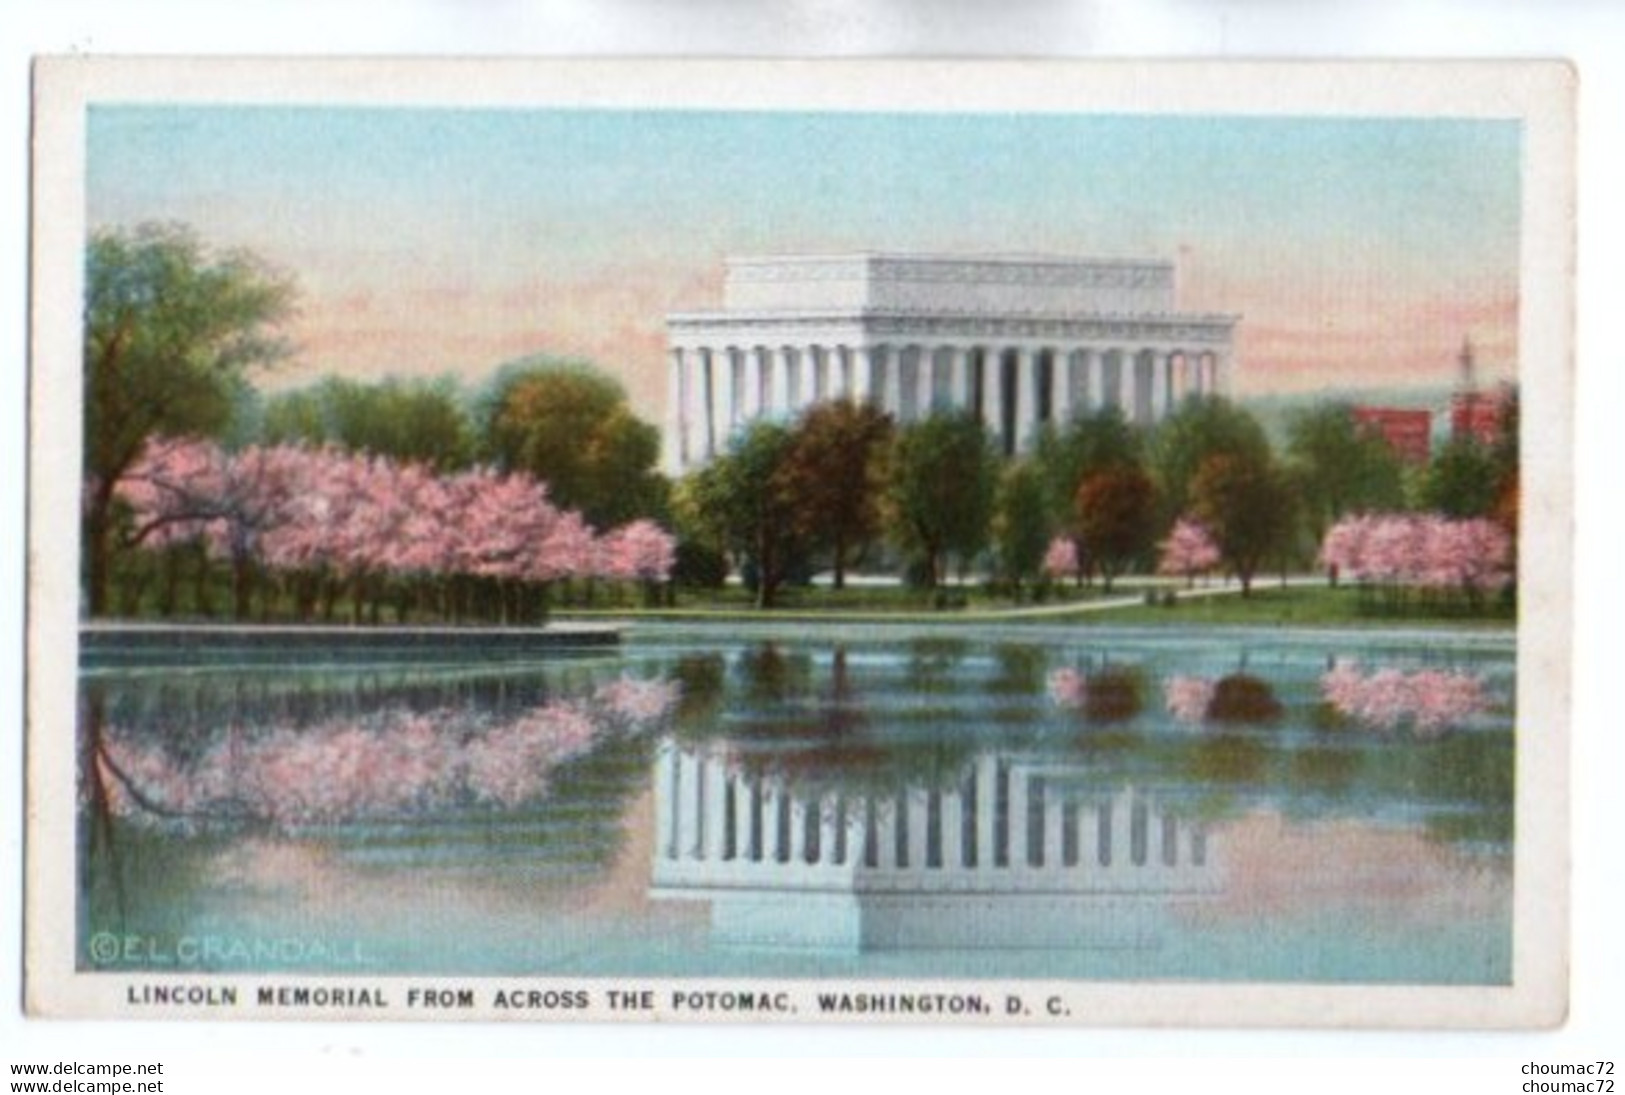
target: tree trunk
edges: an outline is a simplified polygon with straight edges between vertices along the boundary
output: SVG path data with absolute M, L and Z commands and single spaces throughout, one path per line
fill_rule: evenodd
M 110 521 L 111 497 L 102 498 L 106 492 L 99 489 L 85 518 L 86 545 L 88 550 L 87 589 L 87 610 L 90 617 L 95 618 L 105 615 L 108 599 L 110 560 Z

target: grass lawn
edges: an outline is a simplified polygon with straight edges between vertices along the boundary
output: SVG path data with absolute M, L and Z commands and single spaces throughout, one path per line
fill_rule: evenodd
M 1298 586 L 1284 588 L 1267 580 L 1255 584 L 1250 596 L 1244 598 L 1236 593 L 1178 599 L 1172 606 L 1143 604 L 1065 617 L 1080 623 L 1155 625 L 1162 624 L 1185 627 L 1224 626 L 1430 626 L 1504 628 L 1516 625 L 1515 609 L 1498 605 L 1481 612 L 1470 612 L 1459 606 L 1410 604 L 1404 611 L 1388 611 L 1363 602 L 1359 590 L 1350 587 Z
M 755 610 L 750 594 L 737 587 L 701 593 L 682 591 L 674 608 L 651 610 L 605 602 L 588 610 L 558 606 L 557 618 L 611 616 L 656 619 L 736 618 L 747 621 L 877 619 L 938 622 L 1069 623 L 1084 626 L 1148 625 L 1193 628 L 1212 626 L 1428 626 L 1508 628 L 1517 622 L 1513 608 L 1498 605 L 1476 614 L 1454 604 L 1439 605 L 1407 604 L 1405 611 L 1389 611 L 1363 598 L 1357 588 L 1298 585 L 1286 588 L 1265 579 L 1245 599 L 1234 589 L 1211 595 L 1185 596 L 1185 589 L 1161 584 L 1152 588 L 1180 593 L 1174 605 L 1145 605 L 1145 586 L 1120 583 L 1109 597 L 1095 590 L 1064 589 L 1039 603 L 1018 602 L 972 587 L 948 587 L 954 607 L 938 608 L 931 592 L 892 587 L 860 586 L 837 591 L 822 587 L 783 590 L 776 608 L 766 611 Z

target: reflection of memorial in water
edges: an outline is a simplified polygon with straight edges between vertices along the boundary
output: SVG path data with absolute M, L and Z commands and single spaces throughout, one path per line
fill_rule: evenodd
M 1223 890 L 1222 866 L 1204 825 L 1142 789 L 1101 787 L 1084 766 L 1049 756 L 984 753 L 974 759 L 955 786 L 878 791 L 799 787 L 779 776 L 741 771 L 717 748 L 684 748 L 668 742 L 661 747 L 655 769 L 657 825 L 652 891 L 656 899 L 709 901 L 714 940 L 731 944 L 840 950 L 1157 947 L 1175 910 L 1212 899 Z

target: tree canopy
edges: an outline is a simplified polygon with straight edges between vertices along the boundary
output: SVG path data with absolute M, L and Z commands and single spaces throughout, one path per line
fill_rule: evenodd
M 772 607 L 776 594 L 802 555 L 794 496 L 787 490 L 783 473 L 793 442 L 791 431 L 783 425 L 760 420 L 736 435 L 728 451 L 710 463 L 693 478 L 684 492 L 712 536 L 754 572 L 758 608 Z
M 266 401 L 261 432 L 266 444 L 305 443 L 318 446 L 331 444 L 347 450 L 427 465 L 441 471 L 469 466 L 474 449 L 473 432 L 456 383 L 449 378 L 433 381 L 405 381 L 393 378 L 370 384 L 331 375 L 311 387 L 275 395 Z
M 974 416 L 963 412 L 938 412 L 899 431 L 888 486 L 889 524 L 893 538 L 919 561 L 922 581 L 932 587 L 943 579 L 946 556 L 953 554 L 966 561 L 981 551 L 986 544 L 999 465 L 988 432 Z
M 154 436 L 218 436 L 227 430 L 248 369 L 277 360 L 289 350 L 276 327 L 290 312 L 294 298 L 293 282 L 247 252 L 212 253 L 184 226 L 145 224 L 133 229 L 106 229 L 93 232 L 87 249 L 83 362 L 86 496 L 85 521 L 88 611 L 97 616 L 106 610 L 114 499 L 119 481 Z
M 780 477 L 781 486 L 795 501 L 796 530 L 807 541 L 830 553 L 834 588 L 843 588 L 848 563 L 879 533 L 886 458 L 893 435 L 892 419 L 872 404 L 841 400 L 813 405 L 795 425 Z
M 1306 506 L 1304 514 L 1313 541 L 1318 543 L 1328 528 L 1344 514 L 1398 509 L 1404 502 L 1404 480 L 1400 461 L 1384 438 L 1359 428 L 1348 403 L 1332 403 L 1295 415 L 1289 426 L 1287 451 L 1290 473 Z
M 1190 509 L 1193 479 L 1203 464 L 1213 456 L 1230 455 L 1254 464 L 1268 461 L 1270 454 L 1269 440 L 1257 419 L 1236 404 L 1220 396 L 1190 396 L 1155 431 L 1152 440 L 1152 467 L 1162 501 L 1163 516 L 1168 523 Z
M 488 455 L 505 469 L 523 471 L 546 483 L 555 504 L 578 510 L 594 527 L 607 528 L 641 516 L 663 516 L 669 505 L 669 485 L 656 469 L 661 447 L 659 430 L 632 414 L 623 387 L 611 377 L 588 365 L 571 362 L 523 362 L 500 371 L 485 402 L 482 424 Z

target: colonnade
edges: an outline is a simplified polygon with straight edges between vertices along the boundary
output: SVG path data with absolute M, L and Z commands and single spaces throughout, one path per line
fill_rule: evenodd
M 788 417 L 814 403 L 843 397 L 875 404 L 902 424 L 918 420 L 940 406 L 972 410 L 988 428 L 1003 454 L 1023 452 L 1042 423 L 1065 424 L 1076 414 L 1115 404 L 1131 422 L 1148 425 L 1163 418 L 1185 395 L 1218 393 L 1228 389 L 1229 349 L 1197 345 L 1087 345 L 962 341 L 877 344 L 809 343 L 797 345 L 678 345 L 671 348 L 668 369 L 668 464 L 678 471 L 705 464 L 725 449 L 732 434 L 743 424 L 763 416 Z
M 1152 796 L 1135 790 L 1080 792 L 1073 773 L 988 753 L 978 758 L 958 785 L 944 789 L 918 788 L 880 796 L 828 790 L 810 794 L 774 778 L 741 773 L 715 755 L 666 744 L 659 755 L 655 774 L 657 815 L 654 878 L 656 886 L 764 885 L 819 888 L 875 882 L 924 890 L 1061 888 L 1087 891 L 1106 883 L 1137 889 L 1204 889 L 1214 884 L 1206 830 L 1201 824 L 1158 807 Z

